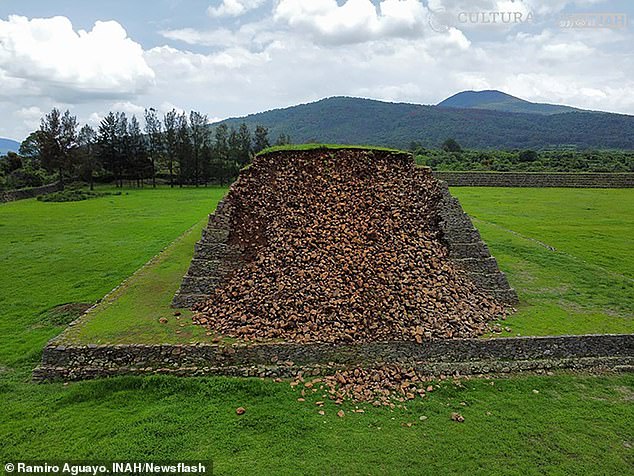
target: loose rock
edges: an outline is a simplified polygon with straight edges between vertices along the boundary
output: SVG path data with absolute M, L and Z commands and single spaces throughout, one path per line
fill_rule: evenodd
M 439 224 L 439 204 L 441 193 L 438 182 L 428 171 L 416 170 L 410 155 L 362 150 L 318 150 L 310 153 L 302 152 L 263 155 L 257 158 L 232 187 L 226 199 L 232 206 L 229 242 L 240 250 L 244 261 L 214 291 L 208 301 L 195 306 L 194 322 L 222 335 L 247 340 L 280 339 L 297 342 L 360 342 L 394 340 L 424 341 L 436 338 L 461 338 L 478 336 L 487 331 L 488 323 L 504 314 L 503 306 L 481 292 L 451 260 Z

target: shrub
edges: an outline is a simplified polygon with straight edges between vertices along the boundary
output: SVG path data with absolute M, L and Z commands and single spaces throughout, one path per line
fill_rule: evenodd
M 36 200 L 44 202 L 68 202 L 81 201 L 93 198 L 96 198 L 109 195 L 121 195 L 121 192 L 99 192 L 75 189 L 66 189 L 66 190 L 49 194 L 38 196 Z

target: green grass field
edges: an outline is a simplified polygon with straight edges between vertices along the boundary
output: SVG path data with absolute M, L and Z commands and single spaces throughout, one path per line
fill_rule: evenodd
M 455 188 L 451 190 L 460 200 L 465 210 L 469 213 L 520 297 L 519 312 L 507 320 L 514 334 L 535 335 L 606 333 L 634 333 L 634 191 L 628 190 L 473 188 Z
M 224 189 L 161 190 L 131 190 L 123 195 L 63 204 L 28 201 L 0 205 L 0 447 L 0 463 L 28 459 L 128 459 L 173 458 L 214 460 L 216 474 L 627 474 L 634 465 L 634 377 L 630 374 L 596 376 L 563 374 L 464 381 L 461 387 L 447 381 L 424 399 L 409 404 L 407 410 L 366 408 L 364 413 L 352 413 L 347 405 L 345 418 L 337 418 L 335 404 L 326 404 L 326 416 L 318 415 L 312 396 L 303 404 L 287 384 L 255 379 L 130 377 L 80 383 L 35 385 L 29 382 L 31 368 L 36 366 L 45 342 L 63 329 L 59 315 L 46 311 L 68 302 L 95 302 L 181 235 L 168 251 L 174 261 L 157 258 L 151 267 L 154 290 L 139 285 L 148 282 L 147 269 L 139 271 L 121 291 L 134 300 L 112 300 L 143 313 L 147 304 L 163 309 L 167 302 L 163 293 L 184 270 L 206 216 L 224 193 Z M 630 254 L 634 195 L 631 191 L 455 189 L 468 212 L 474 215 L 484 236 L 526 304 L 509 321 L 515 333 L 545 333 L 562 330 L 632 332 L 632 258 Z M 161 340 L 200 338 L 176 322 L 153 328 L 113 320 L 94 330 L 106 334 L 123 324 L 135 339 L 162 331 Z M 450 421 L 451 412 L 460 411 L 467 421 L 461 424 Z M 248 412 L 240 418 L 234 413 L 237 406 L 244 406 Z M 158 289 L 157 299 L 147 300 Z

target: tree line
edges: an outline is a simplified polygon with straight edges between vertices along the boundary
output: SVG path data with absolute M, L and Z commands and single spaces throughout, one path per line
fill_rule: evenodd
M 463 149 L 459 143 L 453 138 L 448 138 L 443 143 L 441 149 L 427 149 L 417 142 L 411 142 L 409 149 L 413 154 L 418 165 L 428 166 L 435 170 L 456 171 L 547 172 L 634 172 L 634 151 L 612 150 L 598 150 L 550 149 L 537 150 L 527 149 L 503 150 L 479 150 Z
M 76 117 L 67 110 L 63 113 L 55 108 L 42 118 L 40 128 L 29 135 L 21 145 L 19 153 L 10 159 L 13 174 L 19 171 L 34 175 L 34 181 L 40 181 L 42 171 L 57 178 L 63 187 L 70 180 L 81 180 L 89 183 L 92 190 L 95 180 L 113 182 L 120 188 L 126 182 L 142 186 L 149 181 L 155 188 L 157 179 L 173 187 L 187 185 L 200 186 L 212 183 L 225 184 L 236 178 L 240 170 L 252 160 L 252 156 L 270 145 L 267 127 L 257 125 L 253 134 L 244 122 L 237 128 L 221 124 L 210 129 L 208 116 L 194 110 L 187 114 L 173 109 L 162 116 L 153 108 L 145 110 L 143 127 L 135 115 L 128 117 L 124 112 L 109 112 L 96 129 L 87 124 L 80 127 Z M 289 136 L 278 137 L 277 144 L 290 143 Z

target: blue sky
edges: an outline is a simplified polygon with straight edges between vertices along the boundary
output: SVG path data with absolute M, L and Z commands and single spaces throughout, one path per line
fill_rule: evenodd
M 434 104 L 463 89 L 497 89 L 534 101 L 570 104 L 577 107 L 634 114 L 634 36 L 630 23 L 613 28 L 565 28 L 566 20 L 583 18 L 588 13 L 623 13 L 628 21 L 634 19 L 633 1 L 569 0 L 221 0 L 90 1 L 66 0 L 44 1 L 0 0 L 0 136 L 21 140 L 38 126 L 40 116 L 54 107 L 72 110 L 81 121 L 95 126 L 110 109 L 142 116 L 144 107 L 155 107 L 160 111 L 197 109 L 214 120 L 341 95 L 358 96 L 385 100 Z

